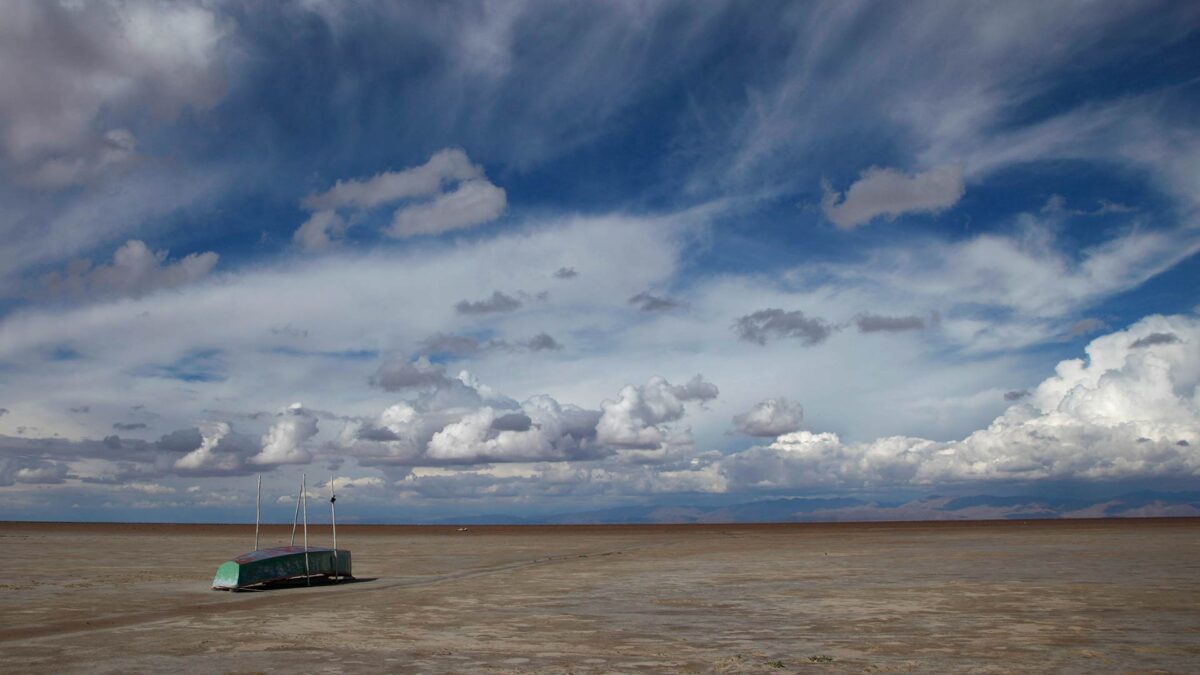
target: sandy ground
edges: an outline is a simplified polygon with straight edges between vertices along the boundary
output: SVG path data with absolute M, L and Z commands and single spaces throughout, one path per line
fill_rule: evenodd
M 358 582 L 242 593 L 211 591 L 208 584 L 219 563 L 253 546 L 252 528 L 233 526 L 0 524 L 0 670 L 7 672 L 629 672 L 1197 672 L 1200 664 L 1200 519 L 962 524 L 472 528 L 355 526 L 339 528 L 339 546 L 352 549 Z M 263 544 L 287 543 L 285 528 L 269 528 Z M 327 531 L 319 531 L 313 543 L 327 543 Z

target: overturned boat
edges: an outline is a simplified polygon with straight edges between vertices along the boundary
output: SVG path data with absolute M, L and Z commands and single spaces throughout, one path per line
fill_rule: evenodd
M 255 549 L 219 565 L 211 586 L 215 590 L 238 590 L 278 582 L 302 579 L 309 585 L 315 576 L 333 580 L 352 579 L 351 551 L 337 548 L 335 479 L 330 480 L 330 497 L 333 531 L 333 547 L 314 547 L 308 545 L 307 519 L 306 478 L 302 478 L 293 524 L 291 542 L 287 547 L 259 548 L 259 539 L 261 504 L 261 476 L 259 476 L 256 503 Z M 295 545 L 296 527 L 303 507 L 303 545 Z
M 321 577 L 332 579 L 352 578 L 351 554 L 349 550 L 324 547 L 306 547 L 293 545 L 255 550 L 237 557 L 220 565 L 213 580 L 212 587 L 216 589 L 236 590 L 274 582 Z

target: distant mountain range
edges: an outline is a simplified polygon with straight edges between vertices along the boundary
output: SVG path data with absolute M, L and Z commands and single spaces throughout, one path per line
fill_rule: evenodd
M 623 524 L 896 521 L 1015 519 L 1168 517 L 1200 516 L 1200 492 L 1164 492 L 1140 491 L 1101 500 L 1036 496 L 999 496 L 983 495 L 964 497 L 929 496 L 915 501 L 890 503 L 847 498 L 780 498 L 721 506 L 630 506 L 533 518 L 523 518 L 501 514 L 469 516 L 443 519 L 434 522 L 444 524 Z

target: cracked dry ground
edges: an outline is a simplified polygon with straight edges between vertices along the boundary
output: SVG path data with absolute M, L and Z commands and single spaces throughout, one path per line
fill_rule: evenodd
M 56 672 L 576 672 L 1188 672 L 1200 664 L 1200 519 L 975 523 L 653 526 L 475 527 L 348 526 L 339 529 L 339 545 L 352 549 L 358 582 L 230 594 L 208 590 L 216 565 L 247 548 L 253 528 L 230 526 L 0 523 L 0 672 Z M 286 528 L 269 527 L 264 536 L 265 546 L 287 540 Z

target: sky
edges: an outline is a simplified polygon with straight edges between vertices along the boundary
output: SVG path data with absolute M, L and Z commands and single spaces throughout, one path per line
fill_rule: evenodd
M 255 475 L 263 476 L 264 517 L 287 522 L 303 473 L 314 497 L 324 497 L 335 474 L 343 519 L 398 521 L 470 514 L 551 514 L 636 504 L 719 504 L 780 497 L 1091 492 L 1200 488 L 1200 6 L 1193 2 L 441 2 L 15 2 L 0 22 L 0 519 L 237 521 L 253 516 Z

